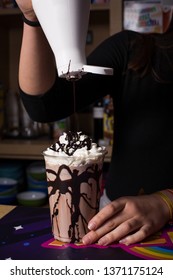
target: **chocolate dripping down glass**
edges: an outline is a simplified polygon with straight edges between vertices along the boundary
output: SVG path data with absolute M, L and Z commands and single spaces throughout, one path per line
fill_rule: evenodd
M 99 207 L 102 182 L 102 171 L 104 159 L 107 152 L 106 147 L 101 147 L 92 142 L 91 138 L 81 132 L 74 133 L 70 131 L 60 136 L 59 140 L 46 149 L 43 153 L 45 162 L 48 187 L 50 213 L 52 228 L 52 233 L 55 239 L 62 242 L 75 243 L 81 242 L 84 235 L 89 231 L 88 227 L 88 223 L 93 216 L 99 211 Z
M 55 56 L 56 64 L 57 66 L 58 76 L 70 80 L 75 81 L 81 78 L 86 73 L 94 73 L 104 75 L 113 75 L 113 69 L 104 67 L 96 66 L 86 65 L 86 60 L 85 49 L 89 20 L 90 10 L 90 0 L 32 0 L 33 7 L 39 21 Z

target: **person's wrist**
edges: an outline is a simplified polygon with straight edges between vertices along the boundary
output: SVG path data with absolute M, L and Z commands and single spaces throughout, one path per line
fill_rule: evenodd
M 166 211 L 166 207 L 167 209 L 167 215 L 169 218 L 168 222 L 169 220 L 169 222 L 173 220 L 173 203 L 169 196 L 167 194 L 167 190 L 162 190 L 164 191 L 159 191 L 155 193 L 158 198 L 160 198 L 161 202 L 162 200 L 162 204 L 164 207 Z
M 27 14 L 22 14 L 22 18 L 24 23 L 32 27 L 40 27 L 40 24 L 36 16 L 32 15 L 34 16 L 29 15 L 31 16 L 27 15 L 29 14 L 25 15 Z
M 25 17 L 26 18 L 31 21 L 38 21 L 38 19 L 34 11 L 35 10 L 31 10 L 27 11 L 22 11 L 22 12 Z

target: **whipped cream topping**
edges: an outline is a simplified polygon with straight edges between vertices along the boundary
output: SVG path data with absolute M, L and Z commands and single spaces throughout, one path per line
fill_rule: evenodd
M 100 147 L 95 143 L 93 143 L 91 138 L 81 132 L 74 132 L 68 131 L 70 132 L 65 132 L 60 136 L 58 141 L 47 148 L 48 149 L 42 153 L 46 156 L 53 156 L 49 160 L 58 162 L 58 164 L 75 165 L 82 165 L 95 161 L 95 162 L 103 159 L 103 158 L 107 152 L 105 147 L 104 146 Z

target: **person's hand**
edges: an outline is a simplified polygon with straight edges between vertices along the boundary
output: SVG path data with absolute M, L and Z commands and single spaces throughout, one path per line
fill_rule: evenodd
M 169 220 L 169 210 L 167 206 L 163 200 L 156 194 L 152 194 L 150 195 L 132 196 L 126 197 L 122 197 L 112 202 L 99 211 L 100 212 L 91 219 L 88 225 L 88 229 L 92 230 L 83 237 L 83 244 L 88 245 L 97 242 L 101 245 L 105 246 L 114 242 L 119 242 L 128 245 L 136 243 L 141 241 L 150 235 L 156 232 L 162 228 Z
M 16 0 L 16 2 L 18 6 L 21 11 L 25 16 L 28 20 L 35 21 L 37 20 L 37 18 L 33 9 L 32 2 L 31 0 Z

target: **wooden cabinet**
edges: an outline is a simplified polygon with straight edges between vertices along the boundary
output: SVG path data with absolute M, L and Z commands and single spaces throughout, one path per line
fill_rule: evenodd
M 18 91 L 18 69 L 20 50 L 21 43 L 22 37 L 22 23 L 21 12 L 16 8 L 12 9 L 0 9 L 0 81 L 2 81 L 6 89 L 11 89 L 14 91 Z M 110 0 L 110 2 L 106 4 L 92 4 L 91 9 L 89 29 L 92 35 L 92 42 L 86 45 L 86 52 L 89 53 L 93 49 L 102 41 L 114 33 L 119 32 L 122 28 L 122 0 Z M 12 140 L 0 139 L 0 158 L 12 158 L 35 159 L 41 159 L 41 151 L 50 144 L 50 140 L 31 140 L 27 141 L 21 140 Z M 106 156 L 106 161 L 109 161 L 111 154 L 111 148 L 109 148 L 109 152 L 107 158 Z
M 15 9 L 0 9 L 0 81 L 2 81 L 6 89 L 10 89 L 17 90 L 18 88 L 18 82 L 17 78 L 18 74 L 18 68 L 20 49 L 21 42 L 22 36 L 22 20 L 20 11 L 18 9 L 14 8 Z
M 106 38 L 113 34 L 118 32 L 121 31 L 122 27 L 122 6 L 123 0 L 110 0 L 110 2 L 106 4 L 92 4 L 91 7 L 90 19 L 89 30 L 91 30 L 93 34 L 93 42 L 91 45 L 87 45 L 87 52 L 89 52 L 93 49 L 102 41 Z

